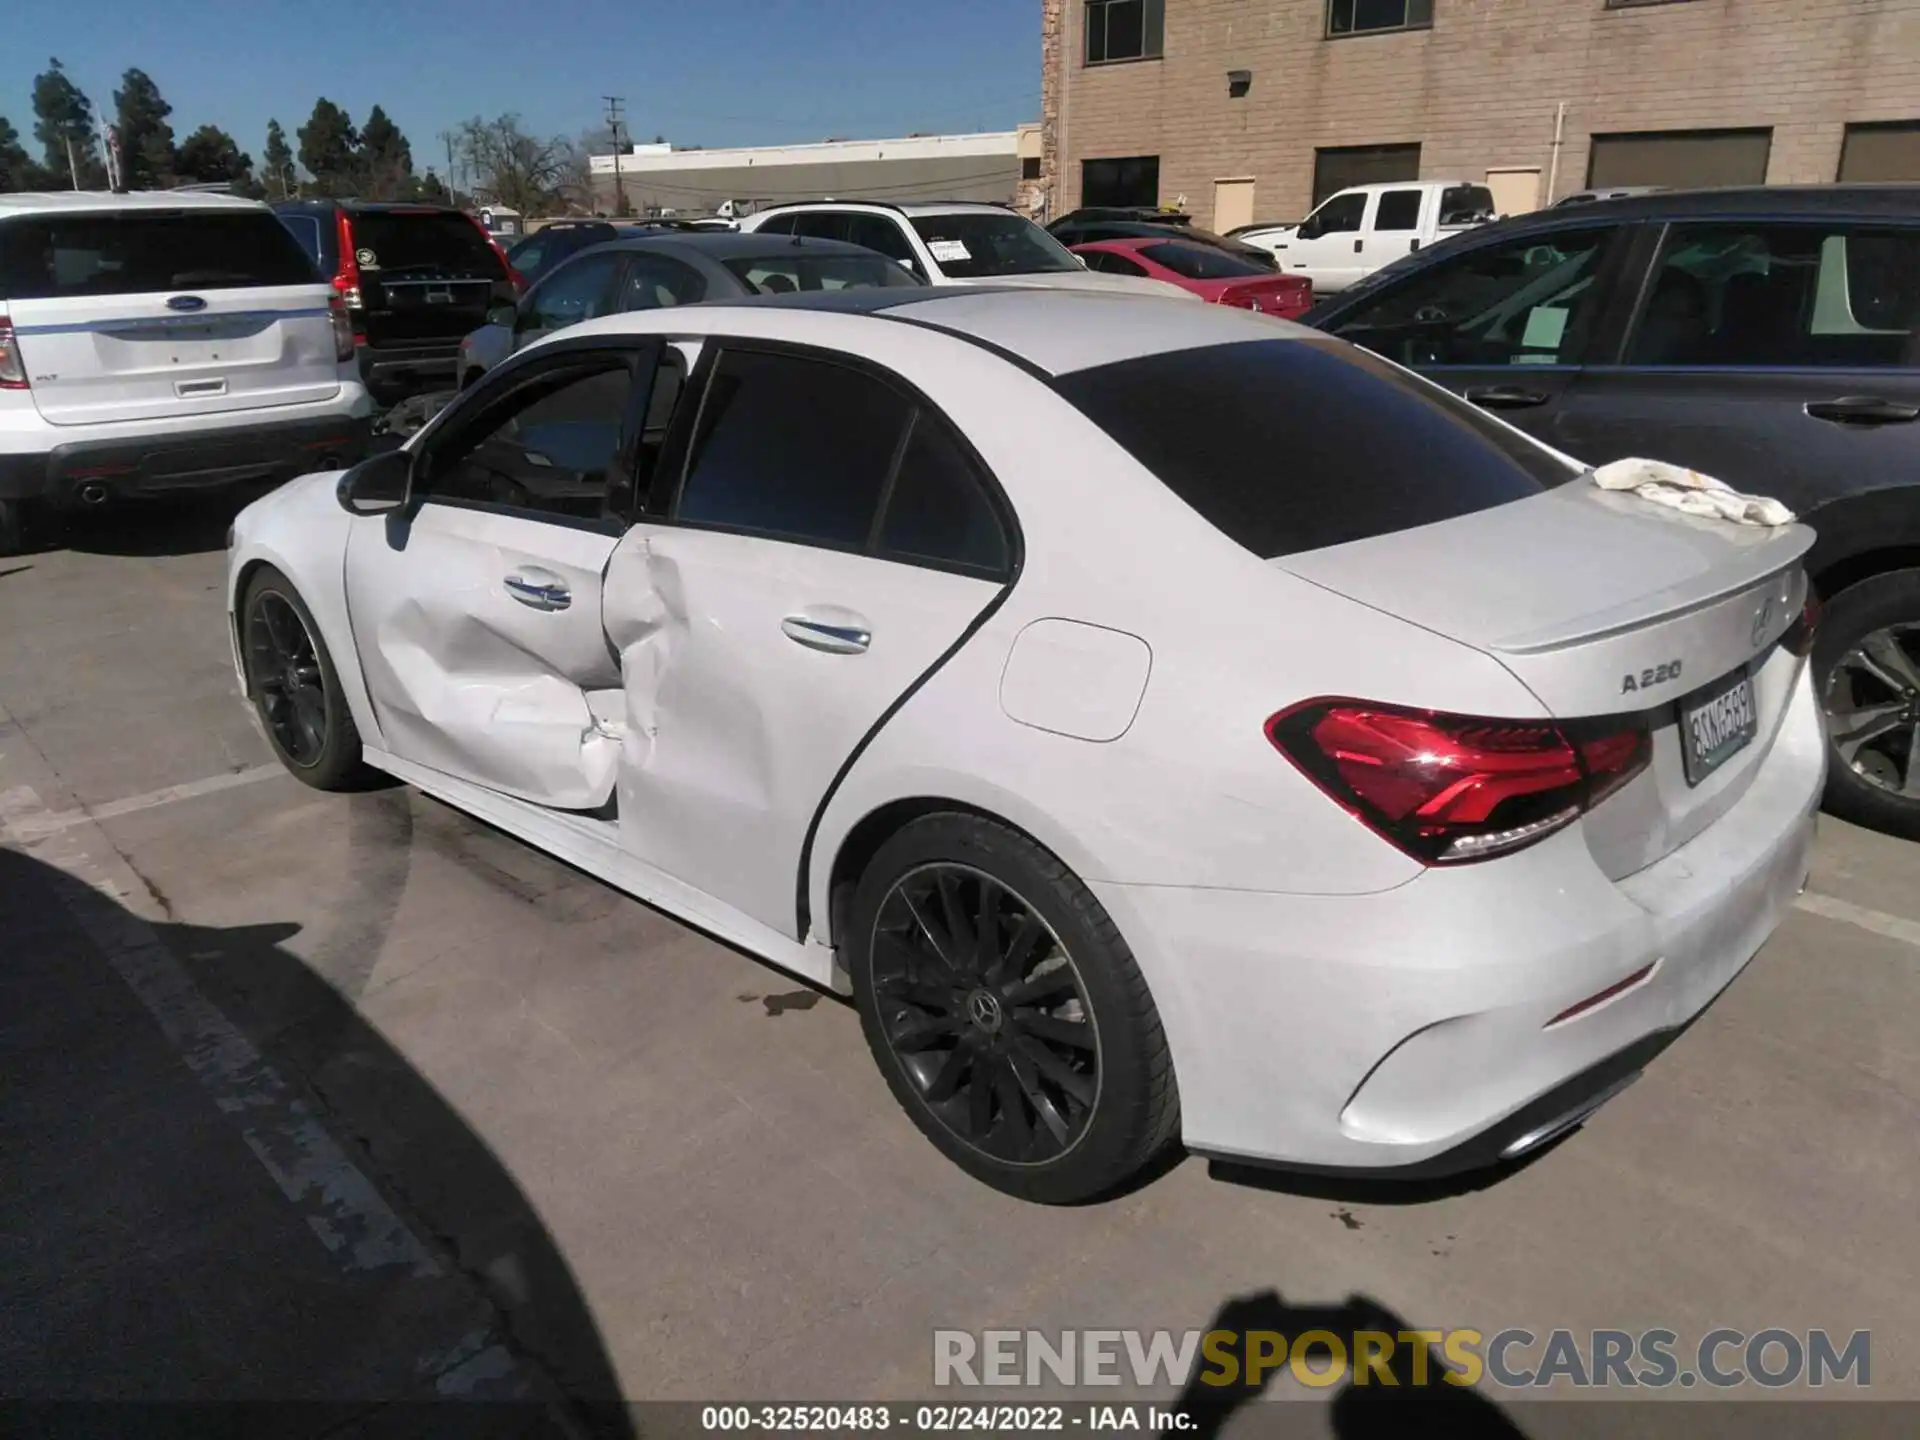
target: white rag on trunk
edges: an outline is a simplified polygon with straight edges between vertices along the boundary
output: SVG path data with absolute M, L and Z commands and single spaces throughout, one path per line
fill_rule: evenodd
M 1687 514 L 1725 520 L 1744 525 L 1771 527 L 1794 523 L 1794 513 L 1779 500 L 1737 492 L 1715 478 L 1687 468 L 1660 461 L 1641 458 L 1624 458 L 1594 469 L 1593 483 L 1607 490 L 1630 491 L 1644 499 L 1670 507 Z

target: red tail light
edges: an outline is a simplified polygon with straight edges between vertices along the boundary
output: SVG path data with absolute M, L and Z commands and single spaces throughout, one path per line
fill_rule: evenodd
M 344 299 L 337 294 L 329 298 L 329 308 L 335 344 L 337 361 L 344 362 L 353 358 L 357 341 L 351 318 Z
M 23 390 L 28 389 L 29 385 L 23 359 L 9 318 L 0 315 L 0 389 Z
M 1427 866 L 1473 862 L 1524 848 L 1564 827 L 1636 776 L 1649 763 L 1652 742 L 1644 721 L 1636 717 L 1572 723 L 1471 717 L 1342 699 L 1320 699 L 1297 705 L 1270 718 L 1265 729 L 1270 741 L 1326 794 L 1388 841 Z
M 1780 645 L 1796 656 L 1803 658 L 1809 655 L 1815 642 L 1821 610 L 1820 602 L 1809 581 L 1803 611 L 1780 637 Z
M 331 284 L 347 308 L 359 309 L 362 304 L 358 263 L 354 233 L 349 215 L 344 209 L 336 212 L 336 226 L 338 262 Z

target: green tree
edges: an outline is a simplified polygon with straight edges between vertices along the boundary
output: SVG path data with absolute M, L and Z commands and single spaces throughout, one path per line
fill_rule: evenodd
M 58 188 L 73 188 L 76 170 L 80 187 L 100 188 L 105 178 L 96 156 L 97 133 L 92 101 L 69 80 L 59 59 L 49 59 L 49 68 L 34 77 L 31 105 L 35 116 L 34 137 L 43 148 L 45 167 L 51 184 Z
M 6 117 L 0 115 L 0 192 L 10 192 L 38 188 L 39 169 L 21 144 L 19 133 Z
M 445 205 L 451 203 L 452 195 L 433 169 L 429 168 L 416 184 L 414 198 L 424 203 Z
M 239 149 L 234 138 L 216 126 L 203 125 L 187 137 L 178 147 L 174 165 L 175 174 L 183 181 L 206 183 L 227 182 L 243 193 L 253 185 L 251 156 Z
M 360 133 L 360 165 L 366 196 L 375 199 L 405 198 L 413 187 L 413 164 L 409 141 L 378 104 L 372 108 Z
M 273 198 L 285 198 L 293 192 L 295 182 L 294 169 L 294 158 L 278 119 L 269 119 L 262 161 L 268 192 Z
M 114 92 L 123 188 L 130 190 L 165 189 L 173 180 L 175 161 L 173 133 L 167 119 L 172 108 L 161 95 L 155 82 L 142 70 L 131 67 L 123 73 L 121 88 Z
M 346 111 L 324 96 L 317 100 L 308 122 L 297 131 L 300 163 L 313 178 L 315 192 L 333 196 L 351 195 L 357 187 L 360 138 Z

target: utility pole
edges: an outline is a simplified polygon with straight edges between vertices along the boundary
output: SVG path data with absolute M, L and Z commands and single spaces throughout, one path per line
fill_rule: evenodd
M 442 131 L 439 136 L 445 145 L 447 164 L 446 182 L 451 203 L 457 203 L 459 188 L 454 168 L 454 139 L 452 131 Z
M 625 213 L 626 207 L 621 170 L 621 129 L 623 118 L 620 112 L 624 97 L 608 95 L 603 97 L 607 105 L 607 122 L 611 133 L 613 145 L 613 166 L 615 197 L 614 214 L 617 218 Z

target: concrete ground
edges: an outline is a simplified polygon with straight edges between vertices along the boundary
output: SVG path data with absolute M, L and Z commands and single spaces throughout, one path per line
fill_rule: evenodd
M 1362 1298 L 1425 1327 L 1672 1329 L 1688 1344 L 1714 1328 L 1872 1331 L 1871 1396 L 1920 1401 L 1920 1022 L 1920 848 L 1826 821 L 1809 894 L 1732 990 L 1624 1096 L 1531 1164 L 1480 1183 L 1396 1190 L 1225 1173 L 1189 1158 L 1121 1199 L 1068 1211 L 1022 1205 L 979 1186 L 937 1156 L 890 1100 L 849 1008 L 404 787 L 322 796 L 281 775 L 235 691 L 221 613 L 223 511 L 208 507 L 96 521 L 60 549 L 0 562 L 0 1018 L 0 1397 L 314 1399 L 370 1425 L 386 1403 L 433 1395 L 520 1396 L 574 1425 L 571 1400 L 930 1398 L 934 1329 L 1198 1328 L 1235 1296 L 1277 1291 L 1268 1313 Z M 1525 1434 L 1647 1433 L 1647 1415 L 1567 1402 L 1516 1408 L 1494 1395 Z M 1894 1416 L 1859 1409 L 1875 1433 L 1909 1433 L 1919 1407 Z

